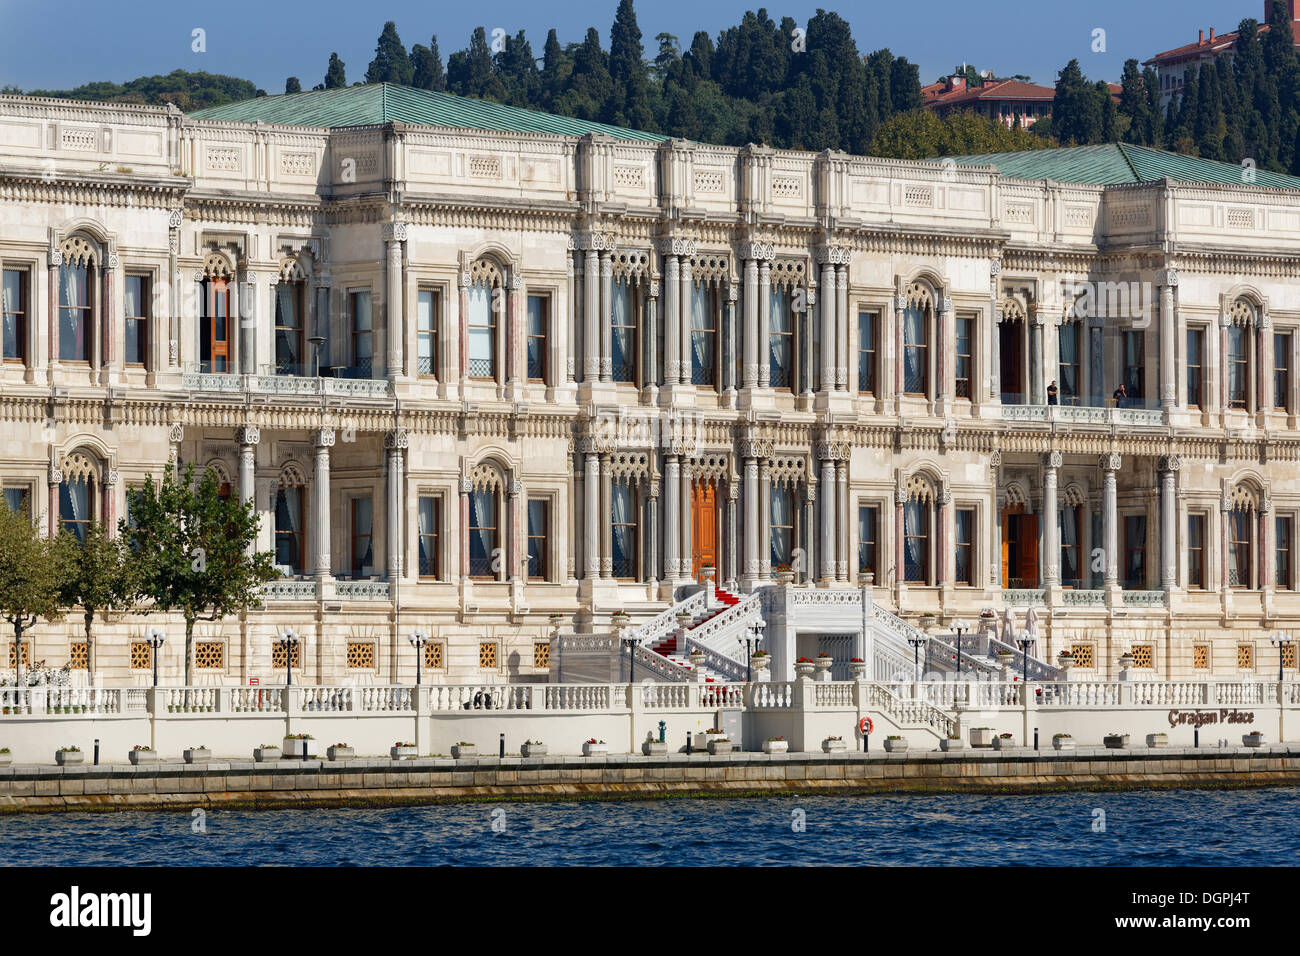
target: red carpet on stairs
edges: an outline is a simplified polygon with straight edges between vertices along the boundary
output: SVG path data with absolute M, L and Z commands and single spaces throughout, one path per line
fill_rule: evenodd
M 740 602 L 740 598 L 720 588 L 715 586 L 714 591 L 714 600 L 723 606 L 691 625 L 691 629 L 698 627 L 712 618 Z M 671 656 L 677 652 L 677 638 L 675 634 L 651 646 L 651 650 L 663 656 Z

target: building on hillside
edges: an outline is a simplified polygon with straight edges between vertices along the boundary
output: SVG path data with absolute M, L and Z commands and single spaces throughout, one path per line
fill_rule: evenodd
M 1187 69 L 1209 62 L 1216 62 L 1221 56 L 1231 59 L 1239 34 L 1236 30 L 1216 35 L 1215 28 L 1210 27 L 1207 38 L 1205 30 L 1198 30 L 1198 41 L 1159 53 L 1142 64 L 1156 69 L 1159 78 L 1162 108 L 1166 108 L 1173 96 L 1181 94 Z M 1269 30 L 1268 19 L 1273 0 L 1265 0 L 1259 31 L 1261 36 Z M 1300 0 L 1285 0 L 1294 27 L 1295 21 L 1300 19 Z M 1300 39 L 1296 46 L 1300 50 Z
M 1005 126 L 1026 129 L 1039 119 L 1050 115 L 1055 89 L 1017 80 L 997 80 L 991 78 L 978 87 L 969 87 L 965 76 L 954 75 L 941 82 L 924 87 L 922 91 L 924 105 L 942 117 L 956 110 L 969 110 L 980 116 L 1000 122 Z
M 874 607 L 912 622 L 933 614 L 941 627 L 1007 608 L 1038 613 L 1041 658 L 1072 649 L 1079 676 L 1111 678 L 1121 651 L 1132 651 L 1136 677 L 1273 675 L 1272 632 L 1300 628 L 1299 519 L 1300 180 L 1260 171 L 1245 185 L 1238 167 L 1119 145 L 919 162 L 688 142 L 383 84 L 271 97 L 183 115 L 165 108 L 0 96 L 0 265 L 3 271 L 2 492 L 49 532 L 130 516 L 131 489 L 173 461 L 206 467 L 262 514 L 261 548 L 274 551 L 285 578 L 265 587 L 263 608 L 198 627 L 194 664 L 201 683 L 277 682 L 286 661 L 272 639 L 287 626 L 304 636 L 295 682 L 412 682 L 411 631 L 424 631 L 423 680 L 442 684 L 548 680 L 555 633 L 603 635 L 623 610 L 634 623 L 664 616 L 711 568 L 728 596 L 755 593 L 791 577 L 799 608 L 832 607 L 872 573 Z M 183 667 L 178 620 L 133 616 L 96 622 L 96 674 L 107 685 L 149 681 L 148 628 L 165 626 L 162 679 L 176 684 Z M 85 672 L 89 650 L 73 617 L 36 626 L 29 659 Z

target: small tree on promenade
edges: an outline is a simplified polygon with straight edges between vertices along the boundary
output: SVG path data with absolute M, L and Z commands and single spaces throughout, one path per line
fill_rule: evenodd
M 59 608 L 59 586 L 63 570 L 63 550 L 57 542 L 41 534 L 33 524 L 26 509 L 17 512 L 0 505 L 0 616 L 14 628 L 15 683 L 22 686 L 22 635 L 41 618 L 49 619 L 57 616 Z
M 122 535 L 110 537 L 104 524 L 97 522 L 90 525 L 83 540 L 66 531 L 58 536 L 63 552 L 64 574 L 60 582 L 60 607 L 82 611 L 87 647 L 87 672 L 93 675 L 96 669 L 97 650 L 93 636 L 94 616 L 101 611 L 132 610 L 137 607 L 141 594 L 141 562 L 136 559 Z

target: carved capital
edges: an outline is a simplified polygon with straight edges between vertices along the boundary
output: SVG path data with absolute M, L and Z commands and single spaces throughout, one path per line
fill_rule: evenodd
M 240 445 L 249 446 L 257 446 L 260 442 L 260 426 L 250 424 L 238 427 L 236 430 L 236 440 Z
M 1000 276 L 1002 264 L 998 258 L 990 260 L 989 268 L 990 276 L 995 277 Z
M 336 438 L 335 431 L 332 427 L 326 427 L 316 430 L 313 434 L 313 441 L 316 448 L 321 450 L 329 448 L 334 446 Z
M 409 448 L 409 433 L 407 429 L 403 428 L 396 428 L 386 433 L 384 438 L 385 448 L 389 450 L 404 450 Z
M 1063 454 L 1058 451 L 1053 451 L 1048 453 L 1044 457 L 1044 463 L 1045 467 L 1053 469 L 1059 469 L 1063 464 Z
M 1164 269 L 1158 271 L 1156 276 L 1158 285 L 1172 288 L 1176 288 L 1179 283 L 1179 275 L 1177 269 Z
M 173 444 L 178 444 L 182 442 L 184 438 L 184 428 L 181 423 L 176 422 L 171 424 L 169 432 L 169 442 Z
M 471 479 L 467 477 L 461 477 L 459 485 L 459 490 L 461 495 L 468 495 L 472 493 L 473 487 Z
M 179 230 L 182 224 L 183 218 L 183 209 L 177 208 L 170 211 L 168 219 L 168 228 L 171 230 Z
M 1159 472 L 1176 472 L 1180 470 L 1181 466 L 1181 461 L 1179 457 L 1175 455 L 1165 455 L 1159 457 L 1157 463 Z
M 50 465 L 48 469 L 47 480 L 50 485 L 58 485 L 62 483 L 63 479 L 63 473 L 56 465 Z
M 1099 458 L 1099 466 L 1103 471 L 1112 472 L 1116 472 L 1121 468 L 1122 462 L 1122 456 L 1114 453 L 1103 454 Z
M 908 497 L 908 493 L 905 487 L 898 487 L 895 491 L 894 499 L 896 504 L 900 506 L 906 504 Z
M 407 228 L 408 224 L 404 221 L 398 220 L 393 222 L 383 224 L 382 231 L 382 237 L 385 242 L 405 242 L 407 239 Z

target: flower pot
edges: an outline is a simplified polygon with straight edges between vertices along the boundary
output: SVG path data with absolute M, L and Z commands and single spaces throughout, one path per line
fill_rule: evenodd
M 999 736 L 993 738 L 993 748 L 998 751 L 1009 750 L 1017 746 L 1015 742 L 1014 738 L 1007 738 Z
M 662 742 L 655 740 L 647 740 L 642 742 L 641 747 L 642 753 L 647 756 L 657 756 L 666 755 L 668 751 L 668 746 L 666 742 Z
M 731 753 L 733 749 L 733 744 L 730 740 L 724 739 L 713 739 L 708 742 L 707 749 L 710 754 L 720 754 Z
M 283 740 L 282 753 L 285 758 L 297 758 L 306 759 L 310 754 L 311 749 L 310 745 L 313 741 L 306 739 L 285 737 Z
M 12 759 L 12 755 L 9 753 L 0 753 L 0 767 L 6 767 L 11 765 Z
M 867 663 L 860 661 L 856 662 L 851 662 L 849 666 L 851 677 L 856 680 L 866 679 L 867 669 Z
M 1053 748 L 1058 751 L 1074 751 L 1076 748 L 1076 744 L 1073 738 L 1059 738 L 1053 737 Z
M 583 747 L 583 755 L 588 757 L 593 756 L 603 756 L 608 754 L 608 745 L 604 743 L 597 743 L 593 744 L 584 742 Z
M 789 745 L 787 740 L 765 740 L 762 745 L 763 752 L 768 754 L 777 753 L 787 753 Z
M 339 761 L 353 759 L 355 755 L 354 747 L 333 745 L 327 748 L 327 756 L 330 761 Z
M 798 678 L 807 678 L 811 677 L 816 665 L 810 661 L 805 662 L 796 662 L 794 666 L 795 673 Z
M 205 747 L 200 748 L 188 748 L 183 751 L 183 758 L 187 764 L 205 763 L 209 761 L 212 755 L 210 750 Z
M 1163 747 L 1168 746 L 1168 737 L 1166 733 L 1153 733 L 1146 735 L 1146 743 L 1147 747 Z
M 533 743 L 529 742 L 521 745 L 521 755 L 524 757 L 538 757 L 547 755 L 548 751 L 547 745 L 543 743 Z
M 775 579 L 778 585 L 788 585 L 793 583 L 795 575 L 793 571 L 777 571 L 775 574 Z
M 949 738 L 944 738 L 940 740 L 940 749 L 945 752 L 960 751 L 964 749 L 965 745 L 963 741 L 959 739 Z
M 1123 734 L 1121 735 L 1106 735 L 1103 740 L 1105 747 L 1112 749 L 1122 749 L 1127 747 L 1129 742 L 1129 735 Z
M 834 662 L 832 658 L 825 658 L 819 657 L 815 663 L 816 672 L 815 679 L 820 682 L 830 681 L 830 670 Z
M 693 667 L 698 668 L 702 667 L 706 659 L 706 655 L 701 652 L 691 652 L 688 656 L 689 661 Z
M 159 762 L 159 757 L 157 752 L 152 750 L 132 750 L 128 752 L 128 758 L 131 764 L 136 765 L 155 764 Z
M 755 672 L 765 672 L 770 665 L 771 659 L 769 655 L 763 655 L 761 656 L 754 656 L 750 658 L 750 667 Z
M 1259 747 L 1265 742 L 1262 733 L 1256 732 L 1243 735 L 1242 740 L 1244 746 L 1251 747 Z
M 80 751 L 57 751 L 55 755 L 56 763 L 60 766 L 81 764 L 84 759 L 84 754 Z
M 476 757 L 479 755 L 475 744 L 457 744 L 452 746 L 452 756 L 456 759 L 462 759 Z
M 282 750 L 278 747 L 259 747 L 254 749 L 254 757 L 256 762 L 266 762 L 279 761 L 282 757 Z
M 909 742 L 905 739 L 896 739 L 886 738 L 884 742 L 885 750 L 890 753 L 901 753 L 908 751 Z
M 975 728 L 970 731 L 970 740 L 972 747 L 991 747 L 995 736 L 994 731 L 989 728 Z
M 418 748 L 413 745 L 409 746 L 394 746 L 390 748 L 390 758 L 396 760 L 418 757 Z
M 997 654 L 998 664 L 1003 667 L 1009 667 L 1013 664 L 1015 655 L 1009 652 L 1001 652 Z

